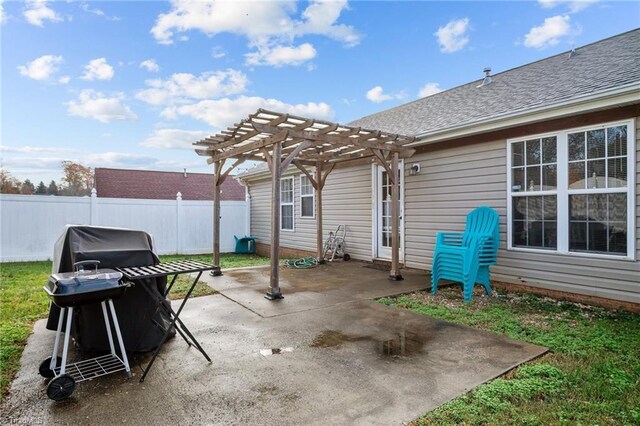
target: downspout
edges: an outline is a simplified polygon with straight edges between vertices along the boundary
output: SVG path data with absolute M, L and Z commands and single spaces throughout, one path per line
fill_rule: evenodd
M 245 210 L 246 210 L 245 217 L 246 222 L 245 225 L 245 236 L 251 236 L 251 193 L 249 190 L 249 184 L 247 183 L 244 188 L 244 192 Z
M 245 236 L 251 236 L 251 197 L 248 182 L 240 179 L 240 183 L 245 187 Z

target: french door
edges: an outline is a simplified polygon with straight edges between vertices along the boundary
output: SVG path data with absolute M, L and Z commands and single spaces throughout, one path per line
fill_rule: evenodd
M 376 241 L 375 246 L 375 257 L 381 259 L 390 260 L 392 256 L 391 254 L 392 244 L 392 208 L 391 195 L 392 185 L 387 172 L 383 166 L 376 165 L 375 178 L 374 180 L 376 200 L 375 211 L 375 237 Z M 403 210 L 404 202 L 404 181 L 403 164 L 400 160 L 399 169 L 400 194 L 399 201 L 400 259 L 403 259 L 404 221 L 404 214 Z

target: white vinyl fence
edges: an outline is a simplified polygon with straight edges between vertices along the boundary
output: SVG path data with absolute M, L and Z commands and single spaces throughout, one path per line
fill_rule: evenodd
M 127 199 L 88 197 L 72 197 L 37 195 L 4 195 L 0 196 L 0 261 L 5 262 L 37 260 L 46 260 L 52 257 L 54 243 L 59 237 L 67 224 L 77 224 L 120 227 L 143 230 L 153 235 L 156 251 L 160 254 L 192 254 L 212 252 L 212 221 L 213 209 L 211 201 L 198 201 L 182 200 L 179 196 L 174 200 Z M 234 235 L 243 236 L 248 233 L 246 201 L 221 201 L 221 230 L 220 243 L 222 252 L 234 251 L 235 246 Z

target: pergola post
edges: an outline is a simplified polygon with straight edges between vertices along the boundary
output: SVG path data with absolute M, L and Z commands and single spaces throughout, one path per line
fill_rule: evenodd
M 225 161 L 216 161 L 214 164 L 214 177 L 213 200 L 213 264 L 220 267 L 220 204 L 222 176 L 222 166 Z M 222 275 L 220 268 L 213 269 L 210 274 L 214 276 Z
M 392 216 L 391 220 L 392 230 L 392 254 L 391 269 L 389 278 L 392 280 L 402 280 L 403 278 L 399 269 L 399 247 L 400 243 L 399 234 L 399 197 L 400 181 L 401 177 L 399 175 L 399 156 L 397 152 L 393 152 L 392 158 L 390 182 L 392 183 L 391 190 L 391 210 Z
M 322 210 L 322 196 L 323 182 L 322 175 L 323 161 L 317 161 L 316 164 L 315 174 L 316 192 L 316 246 L 316 259 L 318 263 L 325 263 L 324 256 L 323 225 Z
M 273 146 L 272 158 L 270 163 L 272 178 L 272 194 L 271 205 L 272 209 L 271 218 L 271 233 L 270 256 L 271 271 L 270 272 L 270 286 L 265 298 L 269 300 L 283 299 L 279 284 L 279 255 L 280 233 L 280 222 L 281 218 L 280 205 L 281 165 L 281 160 L 282 142 L 278 140 Z

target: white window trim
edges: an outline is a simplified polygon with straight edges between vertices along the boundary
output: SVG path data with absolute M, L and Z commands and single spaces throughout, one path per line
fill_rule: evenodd
M 301 174 L 299 177 L 300 179 L 300 219 L 315 219 L 316 215 L 316 210 L 315 189 L 311 185 L 312 189 L 311 194 L 302 195 L 303 182 L 302 184 L 303 178 L 309 179 L 306 175 Z M 313 207 L 311 216 L 303 216 L 302 207 L 302 198 L 312 198 L 312 203 Z M 310 180 L 309 182 L 310 186 L 311 184 Z
M 280 185 L 280 230 L 287 232 L 295 232 L 295 180 L 293 176 L 285 177 L 281 178 L 281 182 L 287 180 L 291 180 L 292 190 L 292 201 L 287 203 L 282 202 L 282 182 Z M 292 205 L 292 229 L 286 229 L 282 227 L 283 220 L 282 211 L 282 206 Z
M 559 131 L 513 138 L 506 141 L 507 168 L 507 249 L 511 251 L 526 252 L 542 254 L 553 254 L 580 257 L 636 261 L 636 199 L 635 186 L 636 163 L 635 154 L 636 150 L 635 119 L 624 120 L 568 129 Z M 558 144 L 557 157 L 557 191 L 536 191 L 527 195 L 557 195 L 557 249 L 514 247 L 512 243 L 512 156 L 511 147 L 513 143 L 556 135 Z M 627 188 L 611 188 L 599 190 L 577 190 L 568 188 L 568 133 L 611 127 L 620 125 L 627 125 Z M 594 193 L 598 192 L 611 193 L 627 193 L 627 255 L 617 255 L 597 253 L 575 252 L 569 251 L 569 209 L 568 204 L 569 194 Z

